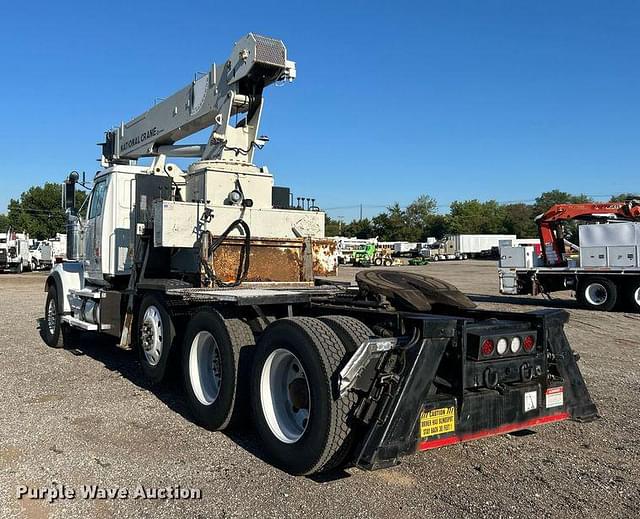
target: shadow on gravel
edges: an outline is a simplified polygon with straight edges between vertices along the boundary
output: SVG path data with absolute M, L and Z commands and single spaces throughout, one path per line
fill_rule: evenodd
M 117 339 L 106 335 L 88 332 L 81 334 L 71 332 L 67 337 L 64 351 L 75 356 L 85 355 L 98 362 L 111 371 L 118 373 L 138 387 L 151 392 L 170 409 L 200 428 L 193 420 L 185 400 L 181 374 L 179 368 L 179 359 L 175 358 L 173 362 L 169 361 L 167 375 L 162 383 L 155 385 L 149 384 L 140 367 L 135 352 L 121 349 L 117 345 Z M 245 422 L 221 432 L 246 451 L 268 464 L 270 463 L 260 448 L 259 440 L 247 418 Z M 308 479 L 319 483 L 325 483 L 351 476 L 343 470 L 339 470 L 318 476 L 313 476 Z M 45 319 L 41 318 L 36 320 L 41 338 Z M 244 402 L 246 410 L 250 408 L 249 402 Z M 210 432 L 203 428 L 201 433 L 206 434 Z
M 170 409 L 178 413 L 186 419 L 191 421 L 188 409 L 182 398 L 182 388 L 179 370 L 175 368 L 176 362 L 169 365 L 166 378 L 163 382 L 157 385 L 150 384 L 145 377 L 139 365 L 135 352 L 121 349 L 117 345 L 117 339 L 103 334 L 89 332 L 77 333 L 71 332 L 66 336 L 64 351 L 77 356 L 85 355 L 99 362 L 108 369 L 119 374 L 140 388 L 151 392 Z M 37 319 L 39 332 L 42 339 L 42 329 L 44 325 L 44 318 Z

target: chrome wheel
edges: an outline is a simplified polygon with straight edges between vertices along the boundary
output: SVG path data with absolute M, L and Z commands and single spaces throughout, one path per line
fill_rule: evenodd
M 598 283 L 590 283 L 585 290 L 585 298 L 590 305 L 597 306 L 603 305 L 607 301 L 608 297 L 608 292 L 606 288 L 602 284 Z
M 163 327 L 162 318 L 159 309 L 155 306 L 151 305 L 146 310 L 144 314 L 141 330 L 141 342 L 146 361 L 152 366 L 157 365 L 161 357 L 163 349 Z
M 211 333 L 207 331 L 202 331 L 197 333 L 192 342 L 190 347 L 189 360 L 189 380 L 195 396 L 200 403 L 207 406 L 213 404 L 219 395 L 221 380 L 221 359 L 220 350 L 216 341 Z
M 47 308 L 47 325 L 49 333 L 53 336 L 55 333 L 57 325 L 57 306 L 55 301 L 52 297 L 49 301 Z
M 634 301 L 638 308 L 640 308 L 640 286 L 637 287 L 633 294 Z
M 262 368 L 260 380 L 260 400 L 266 421 L 272 433 L 281 441 L 289 444 L 294 443 L 300 439 L 306 430 L 310 416 L 310 391 L 306 374 L 298 358 L 288 350 L 279 348 L 273 351 L 267 358 Z

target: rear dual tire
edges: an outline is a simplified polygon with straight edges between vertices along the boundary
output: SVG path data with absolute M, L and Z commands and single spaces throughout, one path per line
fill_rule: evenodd
M 353 348 L 359 339 L 345 335 L 343 341 L 336 329 L 345 329 L 345 323 L 327 319 L 321 320 L 309 317 L 293 317 L 278 320 L 271 324 L 262 335 L 256 349 L 251 378 L 251 400 L 255 424 L 263 449 L 274 464 L 288 473 L 302 475 L 331 470 L 342 463 L 347 455 L 352 433 L 351 413 L 357 401 L 352 391 L 341 397 L 338 391 L 338 375 L 347 358 L 347 351 Z
M 139 308 L 137 320 L 137 345 L 139 360 L 146 379 L 152 384 L 158 384 L 163 380 L 166 372 L 172 348 L 176 338 L 176 329 L 172 318 L 166 308 L 164 301 L 160 298 L 153 295 L 147 295 L 142 300 Z
M 251 328 L 244 321 L 237 319 L 226 319 L 218 312 L 210 307 L 199 311 L 190 319 L 185 332 L 182 348 L 182 366 L 184 385 L 188 403 L 194 418 L 197 423 L 210 430 L 222 430 L 230 425 L 239 423 L 245 419 L 248 411 L 248 374 L 255 341 Z

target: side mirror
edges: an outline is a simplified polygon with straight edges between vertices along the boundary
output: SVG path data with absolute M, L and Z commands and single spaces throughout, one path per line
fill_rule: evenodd
M 72 171 L 69 175 L 68 179 L 64 181 L 63 188 L 63 208 L 65 211 L 69 210 L 73 211 L 75 208 L 75 185 L 79 179 L 79 175 L 77 171 Z

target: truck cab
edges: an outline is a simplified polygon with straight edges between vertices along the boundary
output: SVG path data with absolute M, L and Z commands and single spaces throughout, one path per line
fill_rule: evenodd
M 119 165 L 103 170 L 97 174 L 88 202 L 86 217 L 81 223 L 81 251 L 86 280 L 91 283 L 101 285 L 105 284 L 105 279 L 128 275 L 131 269 L 130 242 L 132 203 L 136 187 L 136 176 L 146 174 L 146 168 Z
M 32 270 L 32 265 L 31 256 L 29 248 L 29 239 L 27 235 L 10 231 L 0 235 L 0 270 L 10 270 L 17 273 L 21 273 L 25 270 Z

